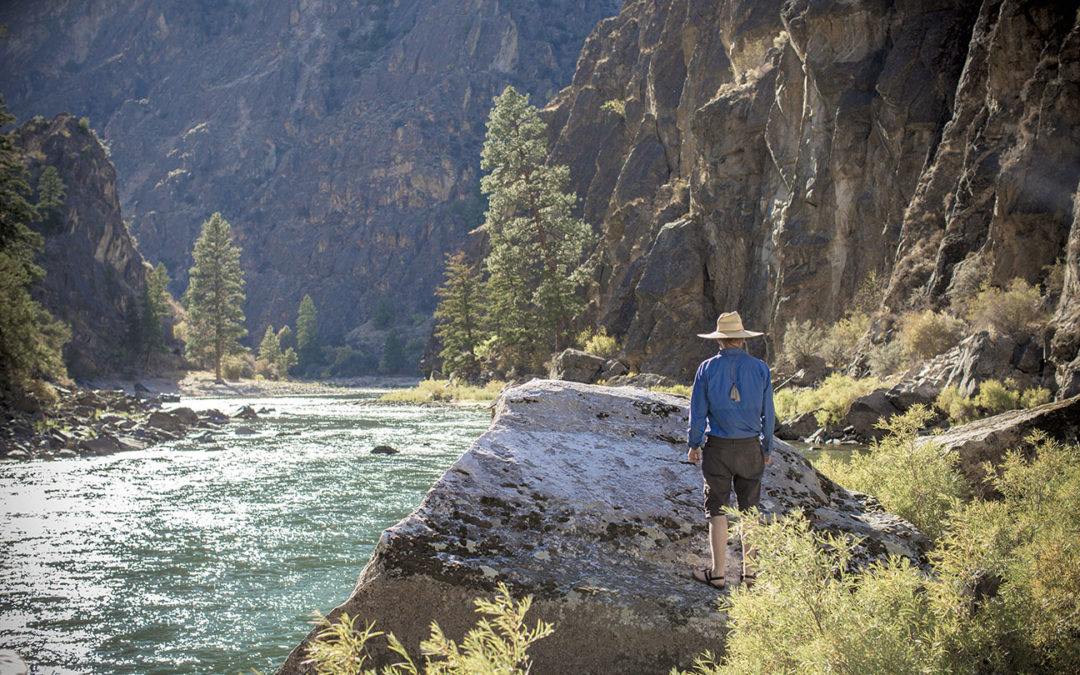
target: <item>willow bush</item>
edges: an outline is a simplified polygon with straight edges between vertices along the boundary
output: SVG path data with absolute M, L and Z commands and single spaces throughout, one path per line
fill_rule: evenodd
M 882 440 L 874 442 L 867 453 L 855 453 L 846 461 L 826 457 L 818 463 L 819 469 L 844 486 L 876 496 L 885 510 L 909 520 L 934 540 L 941 535 L 946 524 L 946 516 L 960 501 L 971 493 L 970 487 L 957 470 L 958 454 L 945 452 L 931 440 L 920 439 L 917 432 L 934 416 L 925 406 L 916 405 L 903 414 L 879 422 L 878 427 L 888 432 Z
M 852 568 L 853 539 L 813 530 L 801 512 L 767 522 L 745 517 L 739 527 L 756 548 L 757 584 L 733 591 L 721 604 L 732 622 L 723 660 L 704 654 L 688 674 L 711 675 L 722 673 L 1060 673 L 1080 671 L 1080 445 L 1066 446 L 1039 436 L 1028 439 L 1035 447 L 1032 459 L 1011 451 L 998 468 L 986 467 L 1001 499 L 958 502 L 941 519 L 940 533 L 930 557 L 933 567 L 929 573 L 896 556 L 860 570 Z M 909 467 L 879 460 L 894 474 L 889 483 L 908 481 Z
M 344 613 L 336 623 L 323 622 L 324 627 L 308 648 L 309 659 L 304 663 L 311 666 L 318 675 L 418 675 L 422 673 L 430 675 L 505 675 L 530 672 L 531 664 L 527 651 L 530 645 L 554 632 L 552 625 L 539 620 L 531 629 L 525 622 L 525 617 L 531 606 L 531 595 L 519 601 L 514 600 L 505 584 L 500 583 L 493 599 L 478 598 L 475 602 L 478 614 L 483 615 L 475 627 L 467 633 L 460 644 L 446 637 L 438 624 L 433 622 L 430 637 L 419 645 L 424 664 L 419 667 L 401 642 L 394 635 L 375 630 L 372 622 L 361 629 L 355 626 L 356 618 Z M 390 651 L 402 659 L 381 669 L 373 668 L 368 645 L 377 638 L 385 638 Z

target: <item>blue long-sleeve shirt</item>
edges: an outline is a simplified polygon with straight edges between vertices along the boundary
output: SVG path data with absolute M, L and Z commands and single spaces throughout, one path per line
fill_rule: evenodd
M 720 349 L 717 355 L 701 363 L 696 373 L 691 396 L 688 444 L 692 449 L 704 445 L 705 434 L 724 438 L 742 438 L 759 437 L 765 455 L 771 454 L 775 417 L 770 371 L 764 362 L 749 355 L 740 348 Z M 738 385 L 739 401 L 731 400 L 732 383 Z

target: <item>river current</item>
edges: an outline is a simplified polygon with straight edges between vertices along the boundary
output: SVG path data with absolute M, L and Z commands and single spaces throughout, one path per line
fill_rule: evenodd
M 18 650 L 36 675 L 63 673 L 155 674 L 271 672 L 310 629 L 312 611 L 325 613 L 349 595 L 381 532 L 416 508 L 428 488 L 490 424 L 489 411 L 373 403 L 377 390 L 350 391 L 347 395 L 283 398 L 184 399 L 181 405 L 230 413 L 243 404 L 266 410 L 258 420 L 233 422 L 210 444 L 187 440 L 104 457 L 0 464 L 0 647 Z M 371 448 L 384 443 L 400 450 L 398 455 L 372 455 Z

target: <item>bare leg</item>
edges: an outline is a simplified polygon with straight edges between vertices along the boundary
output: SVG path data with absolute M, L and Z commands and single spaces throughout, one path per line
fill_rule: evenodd
M 711 576 L 723 578 L 726 573 L 726 554 L 728 539 L 728 524 L 726 515 L 709 517 L 709 536 L 712 561 Z

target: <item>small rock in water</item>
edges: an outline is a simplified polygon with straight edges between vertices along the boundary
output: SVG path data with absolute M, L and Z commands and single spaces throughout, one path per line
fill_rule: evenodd
M 231 415 L 232 418 L 239 419 L 257 419 L 258 415 L 252 406 L 248 405 L 243 407 Z
M 239 427 L 234 430 L 237 435 L 253 435 L 258 433 L 252 429 L 248 427 Z
M 386 445 L 378 445 L 371 450 L 371 454 L 397 454 L 400 452 L 398 450 L 390 446 Z
M 208 431 L 203 434 L 195 439 L 197 441 L 201 443 L 206 443 L 213 442 L 215 439 L 211 432 Z

